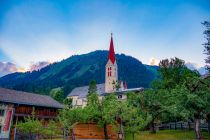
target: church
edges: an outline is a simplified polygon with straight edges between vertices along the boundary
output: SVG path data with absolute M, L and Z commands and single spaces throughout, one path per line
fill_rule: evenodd
M 114 45 L 112 34 L 111 35 L 111 39 L 109 49 L 108 59 L 106 64 L 105 67 L 105 83 L 101 84 L 97 84 L 97 95 L 98 93 L 100 98 L 102 98 L 104 96 L 111 94 L 116 94 L 117 98 L 120 100 L 126 100 L 127 98 L 126 93 L 131 92 L 138 92 L 143 90 L 143 88 L 142 87 L 129 89 L 128 90 L 126 81 L 119 81 L 118 78 L 118 68 L 117 61 L 115 56 Z M 85 86 L 81 87 L 78 87 L 74 89 L 69 93 L 68 98 L 71 98 L 73 107 L 83 107 L 87 105 L 87 100 L 88 90 L 89 86 Z

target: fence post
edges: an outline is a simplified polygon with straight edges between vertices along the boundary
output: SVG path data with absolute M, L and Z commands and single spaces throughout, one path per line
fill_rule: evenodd
M 176 122 L 175 123 L 175 131 L 177 129 Z
M 181 121 L 181 131 L 183 128 L 182 122 Z

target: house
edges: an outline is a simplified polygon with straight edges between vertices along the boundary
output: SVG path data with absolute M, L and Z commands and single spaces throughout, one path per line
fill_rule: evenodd
M 30 116 L 34 110 L 35 115 L 38 119 L 42 119 L 46 122 L 50 119 L 51 119 L 55 118 L 58 114 L 58 109 L 64 108 L 62 107 L 64 106 L 50 97 L 45 95 L 41 95 L 33 93 L 29 93 L 20 91 L 12 90 L 10 89 L 0 88 L 0 139 L 2 140 L 15 139 L 16 134 L 16 130 L 15 126 L 19 121 L 23 121 L 25 116 Z
M 108 59 L 105 68 L 105 83 L 101 84 L 97 84 L 97 92 L 100 98 L 102 98 L 102 97 L 113 93 L 117 95 L 118 99 L 122 100 L 126 100 L 127 98 L 126 93 L 131 92 L 138 92 L 143 90 L 143 88 L 142 87 L 129 89 L 128 90 L 126 81 L 119 81 L 118 78 L 118 67 L 117 62 L 115 56 L 114 46 L 112 34 L 111 33 L 111 38 L 109 50 Z M 72 98 L 72 105 L 75 107 L 83 107 L 87 105 L 88 86 L 84 86 L 82 87 L 78 87 L 74 89 L 69 93 L 68 98 Z

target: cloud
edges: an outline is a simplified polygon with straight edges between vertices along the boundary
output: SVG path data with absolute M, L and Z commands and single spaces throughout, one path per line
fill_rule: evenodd
M 50 64 L 50 62 L 42 61 L 44 62 L 40 62 L 33 64 L 30 66 L 30 70 L 28 71 L 32 71 L 36 70 L 36 71 L 41 69 L 45 67 Z
M 8 74 L 13 73 L 18 71 L 18 69 L 15 64 L 8 62 L 0 62 L 0 77 L 1 77 Z
M 42 62 L 32 63 L 31 64 L 29 69 L 27 69 L 22 67 L 18 67 L 14 64 L 10 62 L 0 62 L 0 77 L 4 76 L 8 74 L 10 74 L 16 72 L 23 72 L 30 71 L 39 70 L 45 67 L 51 63 L 46 61 L 40 61 Z
M 158 65 L 159 64 L 159 60 L 153 57 L 151 59 L 150 57 L 149 64 L 150 65 Z

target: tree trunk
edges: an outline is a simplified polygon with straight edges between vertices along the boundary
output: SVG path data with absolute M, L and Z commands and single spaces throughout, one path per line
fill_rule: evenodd
M 135 134 L 136 133 L 131 134 L 133 135 L 133 140 L 134 140 Z
M 202 135 L 200 129 L 200 119 L 197 119 L 196 117 L 195 122 L 195 128 L 196 138 L 197 140 L 201 140 L 202 139 Z
M 74 131 L 72 129 L 72 140 L 75 140 Z
M 152 120 L 152 122 L 150 124 L 150 133 L 156 133 L 155 124 L 154 125 L 154 120 Z
M 104 126 L 104 139 L 107 140 L 108 140 L 108 138 L 107 127 L 105 123 Z
M 120 119 L 120 133 L 122 134 L 122 138 L 120 139 L 124 140 L 125 139 L 124 136 L 124 130 L 123 126 L 122 119 Z

